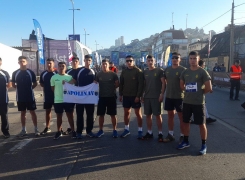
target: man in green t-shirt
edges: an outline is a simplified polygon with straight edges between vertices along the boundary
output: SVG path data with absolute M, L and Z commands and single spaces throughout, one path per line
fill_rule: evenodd
M 172 56 L 172 66 L 166 68 L 164 72 L 164 80 L 167 86 L 163 89 L 165 90 L 166 88 L 166 96 L 164 105 L 165 105 L 164 109 L 167 111 L 168 115 L 168 130 L 169 130 L 168 134 L 166 138 L 164 138 L 163 142 L 168 142 L 173 141 L 175 140 L 174 135 L 174 115 L 176 110 L 180 121 L 180 135 L 179 142 L 181 143 L 183 140 L 184 135 L 183 134 L 183 124 L 182 105 L 184 96 L 184 92 L 180 87 L 180 76 L 181 74 L 186 68 L 180 65 L 181 58 L 179 53 L 173 51 Z
M 96 133 L 96 137 L 100 137 L 104 134 L 103 129 L 104 119 L 105 113 L 111 116 L 111 118 L 113 129 L 113 137 L 117 139 L 118 135 L 116 128 L 117 124 L 117 120 L 116 115 L 117 115 L 116 90 L 119 86 L 118 76 L 114 72 L 110 71 L 109 66 L 109 60 L 107 59 L 103 59 L 102 62 L 102 71 L 97 74 L 96 78 L 96 82 L 100 83 L 99 84 L 99 99 L 97 109 L 97 116 L 99 116 L 99 130 L 97 134 Z
M 206 154 L 207 149 L 206 142 L 207 136 L 206 119 L 204 109 L 205 97 L 204 95 L 212 90 L 211 79 L 207 71 L 202 68 L 198 65 L 200 58 L 197 52 L 193 51 L 189 53 L 189 59 L 190 67 L 182 72 L 180 79 L 180 85 L 181 89 L 185 91 L 183 103 L 183 113 L 184 139 L 181 144 L 178 145 L 177 149 L 182 149 L 186 148 L 190 146 L 188 138 L 190 130 L 190 122 L 192 114 L 194 115 L 194 122 L 199 125 L 202 142 L 202 145 L 199 154 L 202 155 Z
M 76 133 L 74 130 L 73 110 L 73 106 L 72 103 L 64 103 L 63 100 L 63 83 L 64 81 L 69 82 L 73 79 L 72 76 L 69 75 L 65 73 L 66 69 L 66 65 L 65 62 L 59 62 L 58 65 L 58 74 L 53 75 L 50 81 L 51 87 L 54 92 L 54 106 L 55 112 L 57 116 L 57 128 L 58 130 L 56 134 L 55 135 L 54 139 L 59 139 L 62 135 L 61 129 L 62 130 L 61 124 L 62 126 L 62 121 L 63 111 L 65 110 L 72 132 L 72 138 L 75 139 L 76 137 Z
M 160 68 L 156 68 L 155 65 L 156 62 L 154 57 L 152 55 L 148 55 L 146 62 L 147 60 L 148 69 L 143 72 L 144 78 L 145 87 L 144 90 L 144 94 L 142 100 L 144 103 L 144 114 L 146 115 L 147 127 L 148 131 L 144 137 L 142 138 L 147 139 L 151 139 L 153 138 L 152 127 L 152 114 L 156 117 L 158 129 L 158 140 L 159 142 L 163 142 L 162 126 L 162 116 L 161 118 L 162 110 L 162 104 L 164 91 L 164 87 L 163 70 Z
M 126 63 L 127 67 L 122 72 L 120 76 L 120 84 L 119 89 L 120 101 L 123 102 L 124 114 L 124 121 L 125 127 L 124 132 L 119 136 L 123 138 L 130 134 L 129 127 L 130 116 L 131 108 L 133 108 L 136 116 L 137 117 L 138 127 L 138 139 L 142 139 L 143 138 L 142 129 L 142 118 L 141 107 L 140 98 L 141 100 L 144 84 L 143 74 L 141 70 L 135 66 L 133 57 L 131 55 L 127 55 L 125 59 L 126 59 Z

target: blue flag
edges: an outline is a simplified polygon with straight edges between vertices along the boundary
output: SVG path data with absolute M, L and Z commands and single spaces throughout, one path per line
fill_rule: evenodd
M 170 67 L 168 66 L 172 66 L 172 53 L 170 53 L 169 56 L 168 62 L 167 66 Z
M 43 36 L 42 32 L 41 27 L 37 20 L 33 19 L 33 21 L 35 29 L 37 39 L 38 55 L 40 60 L 40 64 L 45 64 L 44 57 L 44 45 Z

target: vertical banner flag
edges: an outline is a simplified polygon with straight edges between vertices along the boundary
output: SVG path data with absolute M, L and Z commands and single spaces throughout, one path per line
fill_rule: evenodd
M 141 62 L 145 62 L 146 58 L 147 54 L 148 56 L 148 51 L 141 51 Z
M 209 40 L 208 53 L 208 57 L 210 54 L 210 50 L 211 38 L 211 31 L 209 31 Z
M 33 19 L 33 21 L 35 29 L 37 40 L 38 53 L 40 61 L 40 64 L 45 64 L 44 57 L 44 51 L 43 40 L 43 36 L 42 32 L 41 27 L 37 20 Z
M 111 60 L 117 67 L 119 64 L 119 52 L 117 51 L 111 51 Z
M 70 41 L 68 39 L 68 59 L 69 57 L 68 61 L 70 65 L 70 61 L 71 62 L 73 57 L 72 50 L 70 45 Z

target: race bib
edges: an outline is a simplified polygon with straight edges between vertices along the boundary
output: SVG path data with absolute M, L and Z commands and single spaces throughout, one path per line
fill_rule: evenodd
M 196 82 L 194 83 L 186 83 L 186 92 L 197 92 L 197 83 Z

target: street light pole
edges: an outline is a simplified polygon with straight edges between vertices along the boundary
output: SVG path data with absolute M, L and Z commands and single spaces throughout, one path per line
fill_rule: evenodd
M 98 44 L 97 43 L 96 39 L 95 41 L 96 45 L 95 43 L 96 47 L 96 52 L 97 50 L 97 45 L 100 45 Z
M 73 11 L 73 37 L 74 39 L 75 31 L 75 26 L 74 23 L 75 25 L 74 20 L 74 10 L 81 10 L 79 9 L 74 9 L 74 1 L 73 0 L 69 0 L 72 2 L 72 9 L 68 9 Z
M 87 34 L 85 29 L 84 27 L 85 35 L 84 33 L 85 37 L 85 47 L 86 45 L 86 35 L 90 35 L 88 34 Z

